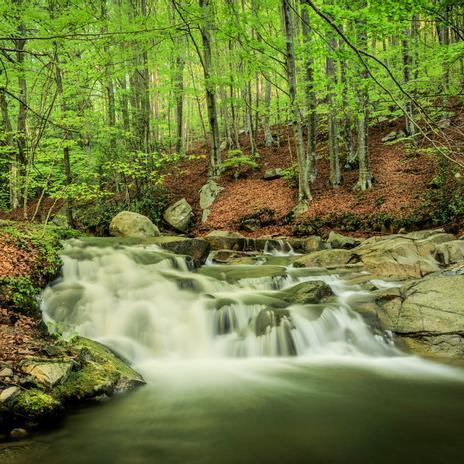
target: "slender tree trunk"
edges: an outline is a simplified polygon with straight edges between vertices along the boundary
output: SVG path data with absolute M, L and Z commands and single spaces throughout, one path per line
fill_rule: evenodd
M 405 31 L 402 40 L 403 75 L 403 82 L 410 95 L 412 91 L 409 87 L 411 76 L 412 58 L 410 50 L 411 44 L 411 28 L 407 27 Z M 405 117 L 405 125 L 406 133 L 414 139 L 416 135 L 416 127 L 414 121 L 414 105 L 411 98 L 406 97 L 405 108 L 406 112 Z
M 338 187 L 341 183 L 341 178 L 339 158 L 338 135 L 338 129 L 337 110 L 335 102 L 335 95 L 334 88 L 337 82 L 337 77 L 335 67 L 335 62 L 333 56 L 334 51 L 337 46 L 337 42 L 332 32 L 329 33 L 328 42 L 329 48 L 326 60 L 326 73 L 328 81 L 327 95 L 327 99 L 329 111 L 328 118 L 330 173 L 330 183 L 332 187 Z
M 271 84 L 269 80 L 265 78 L 265 95 L 263 124 L 264 138 L 264 142 L 267 147 L 271 146 L 274 142 L 270 126 L 270 117 L 271 95 Z
M 443 19 L 441 24 L 439 28 L 439 36 L 440 42 L 445 51 L 444 53 L 443 66 L 443 107 L 447 118 L 448 116 L 449 105 L 450 83 L 450 70 L 449 53 L 450 37 L 449 18 L 449 14 L 450 6 L 445 2 L 443 11 L 442 15 Z
M 15 142 L 13 136 L 13 131 L 9 114 L 8 105 L 6 98 L 4 89 L 0 87 L 0 109 L 2 116 L 2 121 L 1 132 L 5 134 L 4 144 L 11 150 L 10 160 L 9 193 L 10 193 L 9 200 L 10 208 L 15 209 L 19 207 L 19 197 L 18 186 L 19 188 L 18 171 L 17 148 L 15 148 Z
M 372 187 L 372 176 L 370 164 L 369 147 L 369 114 L 368 71 L 361 65 L 361 70 L 359 75 L 360 79 L 359 89 L 357 89 L 358 101 L 358 110 L 359 112 L 357 120 L 359 175 L 358 182 L 356 187 L 363 191 Z M 366 24 L 362 21 L 358 21 L 357 25 L 358 29 L 358 45 L 361 50 L 367 50 L 367 34 L 365 30 Z M 363 1 L 363 8 L 367 2 Z
M 305 149 L 303 137 L 302 120 L 297 98 L 296 73 L 296 68 L 294 48 L 294 32 L 291 0 L 282 0 L 282 11 L 286 41 L 286 66 L 290 103 L 290 107 L 292 115 L 292 122 L 296 144 L 298 165 L 299 183 L 299 201 L 303 202 L 311 200 L 311 196 L 308 177 L 308 168 L 306 160 Z
M 212 140 L 212 145 L 211 149 L 210 162 L 211 173 L 213 176 L 216 174 L 218 165 L 221 163 L 220 142 L 216 103 L 216 95 L 214 85 L 211 81 L 212 69 L 211 56 L 212 58 L 211 45 L 211 36 L 210 32 L 211 26 L 211 21 L 210 0 L 199 0 L 199 4 L 207 19 L 202 26 L 201 31 L 203 47 L 203 68 L 206 92 L 206 96 L 209 122 Z
M 312 39 L 309 15 L 307 10 L 303 5 L 302 14 L 302 28 L 306 49 L 305 72 L 305 91 L 307 111 L 307 138 L 308 136 L 307 151 L 308 174 L 311 182 L 315 180 L 317 176 L 316 158 L 317 138 L 317 117 L 316 113 L 317 99 L 314 87 L 314 63 L 312 51 Z

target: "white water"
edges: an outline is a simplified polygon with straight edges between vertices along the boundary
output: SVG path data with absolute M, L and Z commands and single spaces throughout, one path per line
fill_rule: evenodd
M 246 278 L 247 266 L 243 266 L 244 278 L 233 284 L 190 271 L 183 258 L 169 255 L 154 247 L 123 247 L 117 248 L 88 246 L 76 239 L 65 244 L 63 277 L 44 291 L 42 306 L 45 320 L 68 336 L 75 332 L 105 342 L 134 362 L 150 359 L 171 358 L 181 359 L 238 357 L 340 355 L 381 356 L 397 354 L 395 349 L 381 337 L 373 335 L 360 316 L 349 309 L 348 302 L 353 290 L 344 286 L 341 280 L 333 276 L 318 276 Z M 338 301 L 323 308 L 312 305 L 277 308 L 276 316 L 268 303 L 282 305 L 277 291 L 308 280 L 325 280 L 333 289 Z M 257 329 L 258 319 L 264 320 L 264 329 Z M 276 317 L 280 322 L 271 328 Z

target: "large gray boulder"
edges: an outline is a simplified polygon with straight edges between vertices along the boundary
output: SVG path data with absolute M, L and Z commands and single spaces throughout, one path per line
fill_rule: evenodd
M 372 237 L 353 250 L 368 271 L 376 275 L 401 279 L 414 278 L 419 278 L 439 270 L 439 263 L 436 258 L 440 244 L 454 240 L 454 236 L 440 231 L 421 231 L 405 235 L 395 235 L 380 237 Z
M 194 215 L 192 208 L 188 202 L 183 198 L 166 209 L 163 215 L 164 220 L 171 226 L 175 229 L 181 232 L 187 232 L 189 229 Z
M 126 211 L 122 211 L 115 216 L 112 220 L 109 227 L 110 235 L 117 237 L 136 238 L 142 238 L 155 237 L 160 235 L 159 229 L 155 226 L 149 218 L 137 213 Z
M 401 337 L 406 346 L 412 350 L 421 354 L 457 358 L 464 358 L 464 274 L 448 275 L 444 273 L 409 283 L 402 288 L 390 289 L 378 292 L 376 300 L 379 309 L 377 313 L 384 329 L 389 330 Z
M 36 382 L 48 387 L 52 387 L 59 383 L 64 382 L 67 378 L 72 369 L 73 365 L 71 362 L 51 362 L 29 361 L 24 363 L 22 367 L 23 372 L 32 376 Z
M 285 170 L 281 168 L 273 168 L 265 171 L 263 178 L 263 179 L 268 180 L 273 180 L 278 179 L 283 177 L 285 173 Z
M 358 261 L 354 254 L 350 251 L 342 249 L 328 249 L 314 252 L 303 256 L 294 261 L 294 267 L 321 267 L 342 266 L 354 263 Z
M 349 249 L 354 248 L 360 244 L 361 240 L 357 239 L 357 238 L 345 236 L 341 234 L 331 231 L 329 234 L 327 241 L 331 248 L 336 249 L 340 248 L 344 248 Z
M 200 198 L 199 202 L 201 207 L 203 211 L 202 218 L 202 223 L 205 223 L 207 219 L 211 212 L 211 207 L 214 202 L 219 194 L 225 189 L 219 185 L 215 181 L 211 180 L 205 184 L 201 187 L 200 192 Z

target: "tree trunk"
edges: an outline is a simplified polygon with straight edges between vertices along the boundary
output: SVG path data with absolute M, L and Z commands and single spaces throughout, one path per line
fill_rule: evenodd
M 369 153 L 369 105 L 368 82 L 369 75 L 367 70 L 360 63 L 361 69 L 359 76 L 360 80 L 359 90 L 357 88 L 358 102 L 358 111 L 359 111 L 357 123 L 358 141 L 358 151 L 359 173 L 358 183 L 356 187 L 363 191 L 372 187 L 372 178 Z M 367 50 L 367 34 L 365 30 L 366 24 L 362 21 L 358 21 L 357 25 L 358 29 L 358 45 L 361 50 Z M 367 6 L 364 1 L 362 7 Z
M 337 42 L 331 31 L 327 41 L 329 46 L 328 53 L 326 60 L 326 73 L 328 81 L 327 94 L 327 101 L 329 110 L 328 119 L 329 145 L 330 173 L 330 183 L 332 187 L 338 187 L 341 183 L 341 178 L 339 158 L 338 135 L 338 131 L 337 110 L 335 102 L 335 97 L 334 88 L 337 82 L 337 78 L 335 68 L 335 62 L 332 55 L 337 46 Z
M 314 87 L 314 62 L 312 54 L 312 39 L 310 27 L 309 17 L 307 9 L 303 6 L 302 13 L 302 29 L 306 48 L 305 73 L 305 91 L 307 111 L 307 135 L 308 139 L 307 148 L 308 175 L 311 182 L 315 180 L 317 176 L 316 156 L 317 138 L 317 117 L 316 113 L 317 99 Z
M 284 29 L 286 37 L 286 68 L 290 102 L 290 106 L 292 117 L 292 122 L 296 144 L 298 165 L 299 185 L 299 201 L 304 202 L 311 199 L 311 195 L 309 187 L 308 174 L 308 168 L 306 160 L 302 126 L 302 120 L 297 98 L 296 75 L 296 67 L 294 49 L 294 34 L 292 10 L 290 4 L 291 0 L 282 0 L 282 12 L 284 25 Z
M 218 119 L 217 119 L 216 96 L 214 85 L 211 80 L 212 66 L 211 59 L 212 55 L 211 48 L 211 33 L 210 35 L 211 23 L 210 0 L 199 0 L 199 4 L 205 15 L 206 19 L 201 28 L 201 32 L 203 47 L 203 68 L 205 84 L 208 116 L 212 141 L 210 160 L 210 171 L 212 176 L 216 175 L 218 166 L 221 162 Z

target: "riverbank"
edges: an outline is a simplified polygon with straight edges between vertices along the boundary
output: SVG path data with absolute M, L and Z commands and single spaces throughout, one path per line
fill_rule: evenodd
M 143 382 L 142 378 L 109 350 L 96 342 L 77 337 L 68 342 L 58 337 L 51 336 L 42 320 L 38 299 L 43 287 L 58 276 L 61 266 L 60 252 L 61 248 L 60 240 L 72 237 L 75 232 L 57 227 L 2 221 L 0 225 L 0 438 L 20 438 L 39 425 L 54 420 L 70 405 L 78 401 L 100 399 L 119 391 L 127 390 Z

